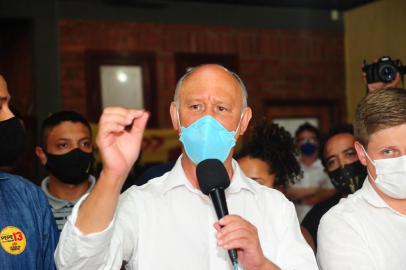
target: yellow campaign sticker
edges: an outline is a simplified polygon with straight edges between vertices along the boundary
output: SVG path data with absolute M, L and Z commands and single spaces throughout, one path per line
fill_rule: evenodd
M 13 255 L 17 255 L 21 254 L 24 250 L 26 246 L 26 238 L 23 232 L 23 231 L 16 227 L 12 226 L 6 226 L 0 233 L 0 242 L 3 249 L 8 253 Z

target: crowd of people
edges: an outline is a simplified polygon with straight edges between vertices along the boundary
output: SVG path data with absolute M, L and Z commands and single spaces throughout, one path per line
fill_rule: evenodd
M 251 126 L 252 111 L 248 104 L 248 91 L 238 75 L 218 64 L 205 64 L 189 70 L 181 77 L 176 86 L 172 103 L 168 104 L 173 126 L 182 144 L 182 153 L 176 162 L 153 168 L 140 186 L 132 185 L 123 192 L 123 186 L 140 153 L 142 140 L 149 113 L 143 110 L 116 107 L 106 108 L 101 116 L 96 142 L 104 165 L 97 177 L 92 170 L 94 148 L 91 128 L 86 118 L 74 111 L 57 111 L 44 120 L 40 132 L 40 141 L 34 152 L 48 173 L 40 187 L 10 171 L 24 149 L 25 134 L 23 122 L 9 109 L 11 97 L 5 79 L 0 76 L 0 255 L 0 269 L 239 269 L 254 270 L 277 269 L 404 269 L 406 261 L 406 182 L 406 90 L 387 85 L 371 84 L 371 90 L 358 105 L 353 125 L 345 124 L 333 127 L 328 134 L 322 136 L 318 128 L 308 123 L 300 125 L 293 137 L 285 129 L 264 118 Z M 198 164 L 207 159 L 217 159 L 223 163 L 230 182 L 225 194 L 230 214 L 218 220 L 210 198 L 201 191 L 196 170 Z M 236 140 L 246 132 L 250 133 L 241 150 L 235 152 Z M 233 264 L 228 255 L 228 250 L 236 250 L 239 264 Z

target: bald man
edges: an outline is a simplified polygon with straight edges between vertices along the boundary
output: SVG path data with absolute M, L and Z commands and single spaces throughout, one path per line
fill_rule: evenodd
M 258 184 L 245 176 L 232 158 L 235 142 L 245 131 L 251 118 L 251 110 L 247 105 L 247 93 L 244 85 L 237 75 L 218 65 L 209 64 L 200 66 L 189 71 L 178 81 L 170 111 L 173 127 L 178 133 L 183 146 L 183 152 L 172 170 L 160 177 L 150 180 L 145 186 L 129 188 L 119 199 L 119 192 L 132 165 L 138 157 L 143 133 L 149 115 L 146 111 L 117 108 L 106 108 L 101 117 L 97 141 L 103 161 L 103 169 L 95 187 L 88 197 L 78 203 L 64 228 L 56 253 L 58 269 L 119 269 L 123 260 L 127 262 L 127 269 L 149 270 L 154 269 L 208 269 L 219 270 L 232 268 L 227 252 L 230 248 L 238 250 L 239 269 L 257 270 L 268 269 L 317 269 L 314 256 L 301 235 L 294 207 L 280 192 Z M 225 192 L 231 214 L 218 221 L 209 197 L 201 192 L 196 175 L 196 165 L 208 157 L 222 160 L 231 180 L 231 185 Z
M 17 119 L 9 109 L 9 103 L 11 98 L 4 78 L 0 75 L 0 245 L 0 269 L 55 269 L 53 254 L 58 238 L 59 234 L 46 197 L 40 189 L 32 183 L 22 177 L 4 172 L 1 167 L 10 167 L 17 160 L 23 149 L 25 137 L 25 133 L 19 119 Z

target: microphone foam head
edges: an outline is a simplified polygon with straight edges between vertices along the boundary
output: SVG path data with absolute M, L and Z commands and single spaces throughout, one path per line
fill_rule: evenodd
M 196 174 L 199 184 L 200 188 L 203 193 L 207 195 L 214 189 L 226 189 L 230 184 L 230 179 L 225 167 L 221 161 L 217 159 L 207 159 L 200 162 L 197 166 L 196 170 Z

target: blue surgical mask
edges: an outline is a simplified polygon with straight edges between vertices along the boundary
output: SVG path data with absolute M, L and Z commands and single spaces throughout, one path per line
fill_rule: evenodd
M 187 155 L 196 165 L 206 159 L 217 159 L 224 163 L 229 154 L 231 149 L 235 146 L 236 141 L 235 137 L 236 131 L 229 131 L 214 118 L 211 115 L 207 115 L 197 120 L 187 127 L 181 127 L 181 134 L 179 140 L 182 142 Z
M 316 152 L 317 148 L 317 146 L 316 144 L 309 141 L 306 141 L 305 143 L 300 146 L 300 150 L 302 154 L 307 156 L 312 155 Z

